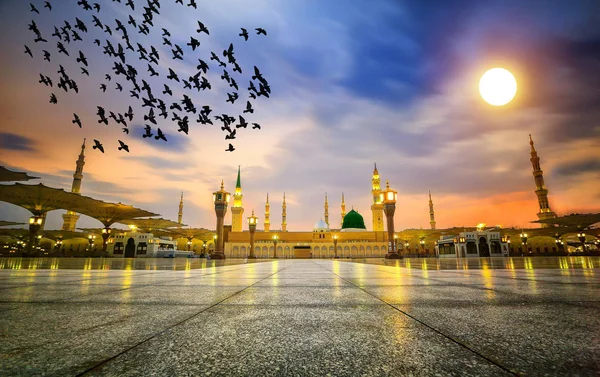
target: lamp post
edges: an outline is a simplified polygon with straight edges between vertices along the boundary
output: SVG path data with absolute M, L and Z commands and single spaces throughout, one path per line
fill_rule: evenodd
M 107 226 L 102 229 L 102 234 L 101 234 L 103 242 L 103 248 L 102 246 L 103 256 L 107 256 L 107 242 L 110 237 L 112 230 L 110 229 L 111 228 Z
M 226 192 L 224 189 L 224 184 L 222 180 L 220 190 L 213 193 L 213 200 L 215 207 L 215 211 L 217 218 L 216 230 L 217 234 L 215 249 L 212 256 L 213 259 L 225 259 L 224 248 L 224 217 L 227 211 L 227 208 L 230 197 L 230 193 Z
M 421 247 L 421 254 L 423 254 L 424 256 L 425 250 L 425 242 L 423 237 L 421 237 L 419 242 Z
M 254 214 L 254 210 L 252 210 L 252 214 L 248 219 L 248 223 L 250 235 L 250 251 L 247 258 L 250 259 L 256 259 L 256 257 L 254 251 L 254 235 L 257 223 L 258 218 Z
M 333 237 L 334 247 L 334 259 L 339 259 L 339 255 L 337 253 L 337 244 L 339 236 L 336 233 Z
M 187 251 L 191 251 L 192 242 L 189 238 L 188 241 L 186 243 L 187 247 Z
M 63 242 L 62 239 L 59 238 L 56 242 L 55 247 L 56 251 L 60 252 L 61 247 Z
M 394 216 L 397 197 L 397 191 L 390 189 L 388 180 L 386 183 L 386 190 L 382 194 L 383 196 L 384 210 L 387 220 L 387 224 L 389 249 L 387 255 L 386 253 L 385 259 L 400 259 L 402 258 L 398 253 L 395 246 L 395 242 L 393 241 L 394 233 L 394 221 L 393 216 Z
M 404 245 L 405 249 L 405 253 L 409 254 L 408 253 L 409 250 L 408 250 L 410 246 L 410 243 L 409 242 L 405 242 Z
M 90 251 L 91 251 L 93 247 L 95 241 L 96 235 L 91 234 L 89 235 L 88 236 L 89 247 Z
M 527 243 L 528 237 L 527 233 L 521 233 L 520 236 L 521 241 L 525 248 L 525 251 L 528 252 Z
M 586 237 L 585 233 L 581 232 L 577 234 L 577 236 L 582 246 L 582 252 L 584 252 L 585 254 L 586 250 L 585 243 Z
M 35 242 L 35 238 L 37 233 L 41 227 L 43 220 L 43 216 L 35 215 L 29 219 L 29 230 L 30 232 L 29 237 L 29 241 L 27 245 L 27 252 L 30 253 L 32 252 Z
M 277 243 L 279 238 L 278 235 L 274 235 L 272 238 L 274 243 L 274 254 L 273 259 L 277 259 L 277 252 L 276 247 L 277 249 Z

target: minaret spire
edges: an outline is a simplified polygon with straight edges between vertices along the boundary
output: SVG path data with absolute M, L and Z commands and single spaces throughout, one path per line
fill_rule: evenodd
M 84 137 L 80 153 L 76 162 L 76 169 L 73 178 L 71 193 L 80 194 L 81 185 L 83 176 L 83 168 L 85 164 L 85 155 L 84 155 L 86 139 Z M 67 211 L 67 213 L 62 215 L 63 219 L 63 223 L 62 230 L 67 231 L 75 231 L 76 223 L 80 216 L 72 211 Z
M 433 204 L 431 196 L 431 192 L 429 190 L 429 212 L 431 229 L 434 230 L 436 229 L 436 224 L 434 212 Z
M 341 210 L 341 224 L 340 229 L 343 224 L 343 221 L 346 214 L 346 208 L 345 204 L 344 193 L 342 193 Z
M 384 231 L 383 218 L 383 205 L 381 195 L 381 188 L 380 184 L 381 182 L 379 174 L 377 167 L 375 162 L 372 178 L 372 191 L 373 203 L 371 207 L 372 211 L 372 215 L 373 231 Z
M 183 193 L 182 191 L 179 205 L 178 218 L 178 224 L 182 225 L 183 207 Z
M 269 197 L 268 192 L 266 198 L 265 211 L 264 226 L 264 230 L 265 232 L 269 232 L 270 230 L 270 210 Z
M 237 175 L 236 186 L 235 191 L 233 196 L 234 200 L 233 206 L 231 207 L 232 215 L 232 232 L 242 232 L 243 228 L 243 216 L 244 210 L 242 204 L 242 197 L 243 199 L 241 184 L 241 167 L 242 166 L 238 165 L 238 170 Z
M 285 193 L 283 194 L 282 213 L 282 232 L 286 232 L 287 230 L 287 223 L 286 216 L 287 218 L 286 209 L 286 200 Z
M 329 209 L 327 193 L 325 193 L 325 197 L 324 212 L 325 222 L 329 227 Z
M 543 173 L 540 164 L 540 160 L 534 147 L 534 143 L 530 133 L 529 137 L 530 139 L 531 153 L 530 151 L 531 156 L 530 160 L 533 168 L 533 174 L 536 187 L 535 193 L 537 194 L 540 211 L 537 215 L 540 220 L 555 218 L 556 214 L 551 210 L 548 199 L 548 191 L 544 184 Z M 542 224 L 542 227 L 548 227 L 550 224 Z

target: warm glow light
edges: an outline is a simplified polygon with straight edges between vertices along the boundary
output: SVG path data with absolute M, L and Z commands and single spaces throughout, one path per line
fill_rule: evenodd
M 493 68 L 484 73 L 479 82 L 479 88 L 482 98 L 488 103 L 494 106 L 502 106 L 507 104 L 515 97 L 517 90 L 517 83 L 515 77 L 507 70 L 503 68 Z

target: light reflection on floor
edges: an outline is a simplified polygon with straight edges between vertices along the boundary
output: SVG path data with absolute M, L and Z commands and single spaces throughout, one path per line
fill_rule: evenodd
M 562 269 L 567 271 L 571 269 L 584 269 L 593 276 L 594 270 L 600 268 L 600 257 L 593 257 L 575 256 L 573 257 L 530 257 L 488 258 L 407 258 L 400 260 L 372 259 L 371 258 L 361 259 L 340 259 L 340 261 L 345 261 L 379 265 L 404 267 L 409 269 L 432 270 L 476 270 L 499 269 L 517 270 L 556 269 Z
M 88 270 L 167 270 L 182 271 L 198 269 L 202 269 L 250 263 L 258 263 L 270 260 L 255 260 L 248 262 L 243 259 L 209 260 L 202 258 L 136 258 L 138 259 L 128 258 L 111 259 L 105 258 L 0 258 L 0 270 L 6 269 L 19 270 L 52 269 L 50 270 L 63 269 Z

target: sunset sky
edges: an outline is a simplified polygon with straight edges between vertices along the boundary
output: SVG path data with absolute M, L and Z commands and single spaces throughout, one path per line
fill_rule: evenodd
M 288 230 L 309 230 L 323 215 L 324 194 L 329 193 L 331 227 L 339 227 L 341 192 L 345 193 L 347 209 L 359 210 L 371 230 L 371 175 L 376 161 L 384 187 L 386 179 L 397 192 L 396 229 L 429 227 L 427 191 L 432 191 L 438 228 L 484 223 L 531 227 L 538 211 L 531 165 L 528 133 L 532 134 L 541 160 L 552 209 L 559 214 L 600 211 L 600 3 L 596 1 L 507 0 L 493 1 L 240 0 L 198 1 L 198 10 L 163 0 L 149 37 L 138 33 L 126 24 L 128 13 L 141 22 L 144 0 L 135 0 L 136 11 L 114 1 L 94 0 L 102 5 L 100 13 L 85 11 L 73 1 L 51 0 L 53 11 L 43 8 L 43 1 L 32 0 L 41 14 L 30 13 L 29 1 L 0 0 L 0 165 L 40 177 L 45 185 L 69 189 L 83 137 L 88 139 L 82 194 L 104 200 L 131 204 L 176 220 L 180 193 L 185 192 L 184 223 L 196 227 L 215 228 L 212 194 L 224 179 L 226 190 L 234 191 L 237 168 L 241 164 L 244 218 L 255 208 L 262 229 L 265 195 L 269 192 L 271 207 L 271 229 L 280 229 L 282 195 L 286 192 Z M 272 86 L 271 98 L 252 101 L 256 112 L 245 118 L 261 124 L 262 130 L 239 129 L 234 152 L 229 152 L 218 121 L 209 127 L 191 121 L 189 136 L 177 132 L 177 122 L 158 121 L 169 141 L 142 139 L 144 110 L 138 100 L 129 97 L 130 83 L 112 73 L 113 60 L 92 43 L 95 38 L 111 38 L 112 44 L 124 43 L 116 29 L 115 17 L 128 26 L 132 44 L 155 45 L 160 51 L 160 77 L 148 80 L 156 96 L 163 98 L 162 83 L 177 87 L 165 78 L 169 66 L 185 77 L 195 74 L 199 57 L 211 65 L 207 77 L 214 88 L 207 92 L 186 91 L 198 106 L 211 105 L 213 114 L 240 114 L 246 105 L 248 81 L 256 64 Z M 493 107 L 484 102 L 477 91 L 480 76 L 492 67 L 503 67 L 514 73 L 519 86 L 516 99 L 505 107 Z M 240 84 L 240 100 L 233 106 L 225 102 L 228 86 L 220 78 L 223 69 L 209 60 L 211 50 L 219 55 L 232 42 L 244 74 L 230 73 Z M 79 32 L 85 41 L 65 44 L 70 57 L 58 53 L 52 26 L 75 23 L 75 16 L 88 25 L 88 33 Z M 97 123 L 96 105 L 122 113 L 132 104 L 136 115 L 126 136 L 113 121 L 107 126 Z M 79 83 L 79 95 L 56 88 L 59 63 Z M 175 61 L 162 41 L 160 28 L 170 29 L 172 41 L 184 47 L 184 61 Z M 0 203 L 0 220 L 27 221 L 28 212 L 12 205 Z M 127 50 L 127 61 L 137 67 L 141 77 L 147 78 L 147 63 L 138 61 L 138 54 Z M 76 58 L 80 49 L 88 57 L 90 78 L 81 74 Z M 34 20 L 48 43 L 35 43 L 27 24 Z M 49 213 L 46 229 L 60 228 L 62 210 Z M 92 25 L 92 14 L 114 29 L 112 37 Z M 40 72 L 55 80 L 53 89 L 38 83 Z M 81 218 L 78 227 L 101 226 L 95 219 Z M 185 45 L 193 35 L 202 45 L 194 52 Z M 210 29 L 210 36 L 196 33 L 198 19 Z M 91 148 L 93 138 L 103 142 L 105 155 Z M 131 153 L 117 150 L 118 138 L 129 144 Z M 238 34 L 243 26 L 252 34 L 246 43 Z M 71 123 L 73 112 L 83 120 L 83 129 Z M 255 27 L 265 27 L 269 36 L 255 35 Z M 42 49 L 50 51 L 52 62 L 43 61 Z M 58 105 L 49 104 L 50 92 L 58 96 Z M 117 81 L 126 88 L 121 94 L 114 89 Z M 31 48 L 34 59 L 24 53 L 24 44 Z M 109 86 L 105 94 L 98 88 L 103 82 Z M 109 83 L 103 77 L 109 71 L 114 78 Z

